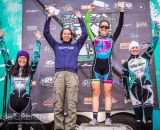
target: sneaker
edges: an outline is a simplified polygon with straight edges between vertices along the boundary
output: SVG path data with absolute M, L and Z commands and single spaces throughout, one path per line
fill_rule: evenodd
M 98 124 L 98 122 L 94 117 L 89 123 L 90 126 L 94 126 Z
M 110 118 L 106 118 L 108 119 L 105 119 L 105 126 L 109 126 L 112 125 L 112 120 Z

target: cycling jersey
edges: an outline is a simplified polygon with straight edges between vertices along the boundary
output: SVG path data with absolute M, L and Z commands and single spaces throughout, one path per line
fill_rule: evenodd
M 92 70 L 92 81 L 103 81 L 103 83 L 112 83 L 112 78 L 111 63 L 110 58 L 111 60 L 111 53 L 113 45 L 113 44 L 117 39 L 120 34 L 120 33 L 122 29 L 124 16 L 124 12 L 120 12 L 120 16 L 118 26 L 116 29 L 115 33 L 109 37 L 108 36 L 104 37 L 101 36 L 97 37 L 94 36 L 89 25 L 90 21 L 91 14 L 91 10 L 89 10 L 86 15 L 85 20 L 86 27 L 89 35 L 89 37 L 94 46 L 95 56 L 94 62 Z
M 139 106 L 143 104 L 146 105 L 153 105 L 153 97 L 152 84 L 151 80 L 149 66 L 150 68 L 150 60 L 152 56 L 154 49 L 155 49 L 158 42 L 159 36 L 160 26 L 157 24 L 155 24 L 155 27 L 153 36 L 152 41 L 146 52 L 144 52 L 142 56 L 136 55 L 138 56 L 135 56 L 131 55 L 127 62 L 124 63 L 122 67 L 123 77 L 123 81 L 124 85 L 126 88 L 126 95 L 128 99 L 131 98 L 133 106 Z
M 11 61 L 4 42 L 2 36 L 0 39 L 0 50 L 1 50 L 5 65 L 6 65 L 6 71 L 9 73 L 11 92 L 8 105 L 8 110 L 6 111 L 10 114 L 15 113 L 19 114 L 22 113 L 26 113 L 30 114 L 31 113 L 31 109 L 30 92 L 30 86 L 33 75 L 36 70 L 37 65 L 40 57 L 40 41 L 36 41 L 36 44 L 32 60 L 30 67 L 31 73 L 30 75 L 26 77 L 22 77 L 21 74 L 22 74 L 22 70 L 20 67 L 19 72 L 19 76 L 12 76 L 11 73 L 14 66 Z

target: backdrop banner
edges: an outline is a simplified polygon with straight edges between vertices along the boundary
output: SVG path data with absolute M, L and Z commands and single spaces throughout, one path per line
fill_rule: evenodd
M 147 48 L 151 40 L 152 34 L 151 26 L 150 9 L 149 1 L 143 0 L 133 0 L 135 1 L 128 0 L 125 4 L 126 10 L 124 18 L 124 23 L 122 31 L 119 37 L 114 46 L 112 53 L 112 65 L 115 70 L 121 73 L 121 64 L 129 58 L 128 45 L 130 41 L 135 40 L 141 43 L 141 55 Z M 47 42 L 44 38 L 42 38 L 41 55 L 37 70 L 34 76 L 34 80 L 31 93 L 32 97 L 32 103 L 33 113 L 46 113 L 53 112 L 53 103 L 54 101 L 52 97 L 53 95 L 54 69 L 55 64 L 54 53 Z M 33 33 L 37 30 L 43 32 L 44 24 L 46 20 L 46 15 L 43 8 L 40 3 L 35 0 L 23 0 L 23 14 L 22 49 L 28 50 L 32 56 L 35 39 Z M 78 111 L 81 112 L 92 111 L 91 98 L 91 92 L 90 75 L 94 56 L 93 47 L 89 39 L 88 39 L 79 54 L 79 69 L 78 74 L 80 82 L 79 89 Z M 51 0 L 41 0 L 40 2 L 44 4 L 51 4 L 55 6 L 60 11 L 58 16 L 64 23 L 66 25 L 70 27 L 78 38 L 80 36 L 81 32 L 78 21 L 74 14 L 77 9 L 82 13 L 84 17 L 88 9 L 88 5 L 90 4 L 91 0 L 66 0 L 54 0 L 54 2 Z M 110 21 L 111 27 L 110 34 L 114 33 L 117 26 L 119 17 L 119 13 L 117 10 L 117 6 L 118 0 L 100 0 L 101 4 L 96 6 L 92 13 L 91 22 L 91 27 L 94 34 L 98 35 L 98 27 L 99 23 L 102 19 L 106 19 Z M 125 104 L 124 95 L 124 88 L 121 80 L 118 75 L 113 73 L 114 77 L 113 89 L 112 94 L 113 110 L 128 110 L 132 109 L 131 105 Z M 62 28 L 56 20 L 52 19 L 50 27 L 52 36 L 58 41 L 60 41 L 59 38 L 60 32 Z M 155 106 L 157 106 L 157 99 L 156 80 L 154 66 L 154 58 L 151 61 L 151 75 L 153 83 L 155 95 Z M 100 106 L 100 111 L 104 111 L 104 105 L 103 86 L 101 87 Z

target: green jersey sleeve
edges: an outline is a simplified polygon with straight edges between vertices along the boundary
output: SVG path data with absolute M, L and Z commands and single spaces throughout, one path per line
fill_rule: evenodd
M 88 10 L 85 18 L 85 23 L 89 37 L 91 41 L 92 42 L 93 42 L 95 37 L 94 36 L 92 32 L 91 28 L 89 24 L 90 24 L 91 10 Z

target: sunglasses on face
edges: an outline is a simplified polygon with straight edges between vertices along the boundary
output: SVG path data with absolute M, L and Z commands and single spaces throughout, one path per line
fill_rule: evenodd
M 109 29 L 109 26 L 101 25 L 101 26 L 98 27 L 102 28 Z

